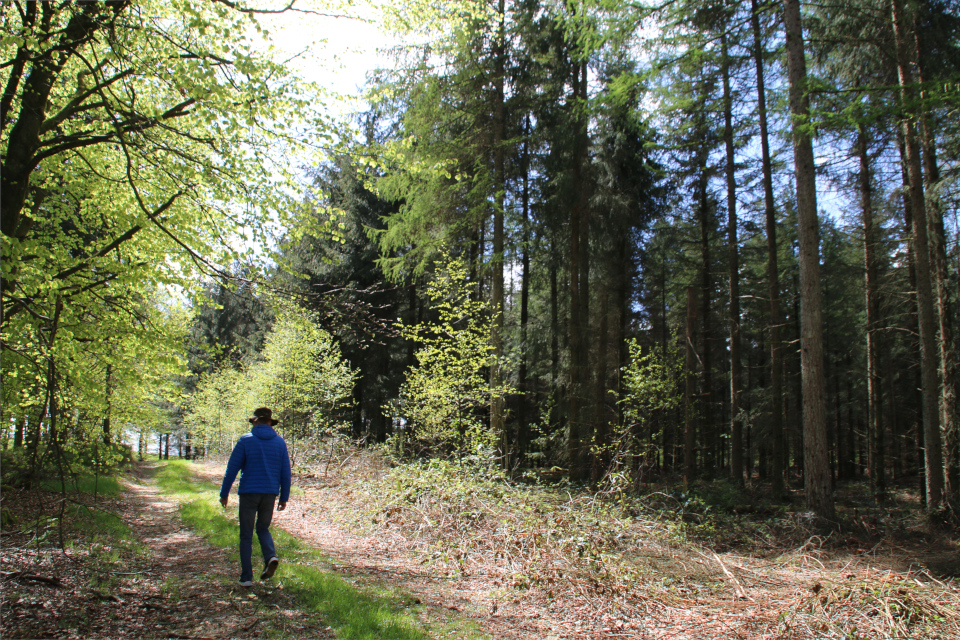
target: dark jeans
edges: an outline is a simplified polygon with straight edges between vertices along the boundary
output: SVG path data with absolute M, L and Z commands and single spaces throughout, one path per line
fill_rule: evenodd
M 269 530 L 274 510 L 275 494 L 247 493 L 239 495 L 240 556 L 241 560 L 241 572 L 240 581 L 253 581 L 252 558 L 252 541 L 254 529 L 256 530 L 265 564 L 271 558 L 276 555 L 274 543 Z

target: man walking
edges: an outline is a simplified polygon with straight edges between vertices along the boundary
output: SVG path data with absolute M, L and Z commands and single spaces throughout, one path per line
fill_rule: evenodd
M 249 420 L 253 425 L 251 432 L 241 437 L 233 450 L 228 463 L 220 492 L 220 502 L 223 507 L 227 506 L 230 489 L 238 472 L 242 472 L 238 488 L 241 568 L 240 585 L 246 587 L 253 586 L 252 551 L 252 536 L 256 529 L 266 569 L 259 575 L 262 581 L 273 576 L 279 563 L 272 537 L 269 531 L 274 509 L 274 501 L 278 496 L 277 511 L 284 511 L 289 497 L 291 482 L 291 468 L 286 443 L 272 427 L 280 422 L 272 418 L 272 411 L 267 408 L 258 408 Z

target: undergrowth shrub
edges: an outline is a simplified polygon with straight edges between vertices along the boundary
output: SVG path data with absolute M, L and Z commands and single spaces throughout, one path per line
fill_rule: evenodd
M 770 614 L 757 617 L 755 630 L 764 637 L 819 638 L 955 638 L 960 625 L 957 589 L 922 572 L 897 573 L 853 570 L 848 559 L 831 562 L 821 547 L 827 540 L 812 534 L 803 513 L 772 504 L 754 491 L 726 482 L 694 484 L 688 492 L 652 490 L 639 497 L 612 485 L 607 492 L 592 493 L 563 484 L 548 487 L 514 482 L 498 471 L 438 460 L 377 468 L 349 488 L 353 507 L 361 496 L 366 520 L 382 531 L 399 534 L 438 568 L 434 574 L 486 574 L 501 586 L 499 597 L 545 599 L 565 608 L 598 610 L 608 606 L 633 619 L 655 613 L 662 607 L 696 608 L 711 594 L 725 599 L 738 590 Z M 751 551 L 747 556 L 720 556 L 726 542 Z M 749 554 L 780 549 L 791 553 L 753 561 Z M 800 590 L 765 589 L 763 581 Z
M 400 325 L 402 337 L 417 345 L 416 364 L 407 370 L 398 401 L 383 407 L 399 426 L 390 443 L 400 456 L 448 457 L 483 465 L 492 465 L 503 452 L 497 453 L 496 436 L 483 416 L 483 408 L 498 400 L 502 401 L 511 390 L 507 385 L 494 386 L 489 382 L 488 371 L 497 364 L 490 338 L 493 322 L 486 303 L 475 299 L 467 267 L 463 262 L 444 255 L 434 277 L 427 285 L 426 294 L 438 316 L 435 321 L 425 321 L 412 326 Z
M 18 487 L 32 485 L 38 478 L 47 490 L 61 491 L 49 487 L 51 482 L 58 482 L 62 475 L 68 477 L 68 490 L 84 478 L 106 477 L 133 463 L 133 452 L 129 446 L 115 443 L 105 444 L 101 441 L 78 441 L 59 446 L 59 450 L 46 443 L 40 444 L 36 456 L 24 446 L 0 451 L 0 464 L 3 485 Z M 93 493 L 93 489 L 86 489 L 75 486 L 72 490 Z M 85 486 L 89 483 L 83 480 Z
M 59 493 L 64 492 L 88 494 L 96 496 L 117 496 L 124 490 L 116 476 L 84 472 L 65 476 L 64 481 L 57 478 L 48 478 L 41 481 L 41 487 L 49 491 Z
M 773 534 L 771 528 L 776 526 L 776 517 L 783 514 L 783 508 L 776 508 L 728 480 L 695 483 L 688 491 L 655 491 L 637 499 L 646 510 L 656 512 L 658 519 L 666 524 L 676 536 L 686 541 L 703 544 L 717 550 L 723 550 L 743 546 L 751 547 L 759 540 L 768 538 Z
M 444 565 L 448 573 L 469 573 L 479 571 L 500 577 L 504 585 L 521 589 L 553 583 L 562 578 L 604 577 L 615 582 L 632 581 L 639 575 L 620 561 L 621 556 L 645 549 L 657 549 L 669 543 L 668 529 L 644 512 L 618 501 L 604 500 L 592 495 L 575 495 L 563 489 L 515 484 L 495 468 L 482 470 L 448 461 L 433 460 L 398 466 L 368 488 L 367 514 L 377 527 L 400 531 L 435 562 Z
M 20 447 L 0 450 L 0 473 L 2 473 L 2 485 L 14 487 L 22 486 L 28 482 L 32 463 L 31 457 L 25 448 Z

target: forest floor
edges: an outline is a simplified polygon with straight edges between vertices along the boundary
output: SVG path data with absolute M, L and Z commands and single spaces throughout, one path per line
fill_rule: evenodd
M 387 468 L 355 460 L 330 472 L 298 476 L 288 509 L 275 515 L 274 525 L 323 553 L 324 567 L 362 589 L 384 587 L 407 594 L 414 615 L 430 637 L 473 638 L 616 638 L 696 640 L 843 638 L 895 638 L 954 639 L 960 637 L 960 557 L 955 536 L 904 533 L 872 539 L 861 531 L 826 538 L 812 535 L 799 544 L 759 542 L 753 547 L 722 548 L 654 535 L 604 556 L 617 571 L 587 571 L 575 557 L 541 572 L 531 581 L 516 575 L 535 571 L 472 548 L 468 563 L 438 552 L 437 538 L 426 541 L 411 528 L 369 518 L 369 489 Z M 80 495 L 63 504 L 59 493 L 4 490 L 3 503 L 21 525 L 3 528 L 0 619 L 3 638 L 259 638 L 386 637 L 341 635 L 282 584 L 261 583 L 252 591 L 238 586 L 236 552 L 210 543 L 182 522 L 176 501 L 159 490 L 155 479 L 160 463 L 147 462 L 127 477 L 123 491 L 95 503 L 103 530 L 78 528 L 71 514 L 94 505 Z M 223 465 L 209 462 L 193 466 L 200 479 L 219 484 Z M 99 535 L 123 527 L 129 535 Z M 63 521 L 52 517 L 63 507 Z
M 59 493 L 25 490 L 5 491 L 3 501 L 21 527 L 2 533 L 2 637 L 7 638 L 256 638 L 264 636 L 264 628 L 281 624 L 294 637 L 334 637 L 326 625 L 320 625 L 298 610 L 296 598 L 277 589 L 253 593 L 237 584 L 238 567 L 228 551 L 211 545 L 182 523 L 177 504 L 160 493 L 155 477 L 161 465 L 155 461 L 138 464 L 123 481 L 123 492 L 94 501 L 91 495 L 75 494 L 68 498 L 61 527 L 54 517 L 63 499 Z M 77 513 L 88 508 L 100 516 L 92 524 Z

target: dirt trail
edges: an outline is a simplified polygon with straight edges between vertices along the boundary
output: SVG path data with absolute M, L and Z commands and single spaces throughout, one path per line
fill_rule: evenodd
M 110 539 L 91 535 L 66 548 L 36 547 L 33 528 L 5 533 L 0 554 L 4 580 L 0 581 L 0 623 L 3 638 L 60 638 L 77 639 L 122 638 L 178 638 L 204 640 L 263 637 L 268 630 L 284 630 L 293 637 L 333 637 L 320 619 L 297 612 L 295 598 L 266 584 L 246 589 L 237 584 L 239 567 L 227 550 L 213 548 L 181 523 L 175 503 L 163 497 L 155 483 L 158 462 L 142 462 L 124 482 L 126 490 L 120 498 L 98 500 L 96 508 L 119 516 L 147 552 L 133 553 L 111 546 Z M 50 497 L 26 491 L 3 499 L 17 512 L 18 522 L 29 522 L 39 509 L 50 515 Z M 31 575 L 56 580 L 57 585 L 32 579 Z M 43 534 L 49 539 L 56 534 L 55 528 Z
M 544 612 L 504 596 L 505 590 L 485 576 L 459 575 L 440 576 L 434 568 L 418 562 L 402 536 L 395 534 L 372 537 L 349 532 L 335 522 L 335 517 L 319 485 L 304 478 L 296 478 L 296 484 L 305 491 L 305 495 L 293 495 L 285 511 L 275 513 L 273 524 L 321 550 L 331 561 L 329 568 L 361 585 L 395 586 L 418 598 L 426 608 L 422 615 L 429 621 L 451 616 L 466 616 L 484 630 L 484 637 L 509 639 L 550 637 L 554 633 L 556 621 L 544 616 Z M 212 462 L 206 462 L 198 467 L 200 476 L 218 484 L 222 478 L 223 465 Z
M 162 589 L 173 603 L 169 606 L 166 637 L 259 637 L 261 603 L 248 597 L 251 593 L 235 583 L 240 568 L 230 561 L 228 550 L 213 548 L 179 520 L 176 504 L 162 496 L 154 480 L 159 464 L 145 461 L 136 469 L 139 481 L 127 480 L 127 509 L 124 519 L 135 535 L 151 552 L 150 565 L 163 575 Z
M 350 490 L 306 477 L 297 477 L 294 484 L 304 491 L 302 495 L 293 494 L 285 511 L 276 513 L 273 523 L 319 549 L 332 560 L 330 568 L 345 576 L 356 579 L 359 584 L 393 585 L 419 598 L 429 611 L 444 609 L 472 619 L 485 633 L 480 637 L 503 639 L 629 638 L 633 640 L 668 638 L 672 640 L 721 639 L 745 637 L 731 631 L 730 612 L 708 607 L 693 611 L 682 608 L 661 607 L 633 620 L 632 624 L 616 627 L 616 620 L 606 618 L 612 603 L 602 598 L 597 598 L 595 607 L 583 611 L 561 601 L 552 603 L 543 599 L 527 597 L 487 575 L 441 571 L 435 564 L 424 562 L 401 534 L 382 531 L 373 536 L 352 532 L 337 523 L 337 507 L 350 502 Z M 220 482 L 224 465 L 206 461 L 199 469 L 200 475 L 213 482 Z M 757 615 L 756 607 L 736 607 L 735 617 Z
M 421 600 L 420 617 L 434 630 L 441 628 L 430 623 L 472 621 L 482 632 L 466 632 L 460 637 L 485 638 L 688 640 L 769 639 L 814 640 L 852 636 L 844 629 L 865 628 L 885 616 L 902 627 L 922 613 L 928 621 L 899 634 L 855 632 L 858 637 L 958 638 L 960 601 L 955 588 L 912 566 L 918 556 L 893 550 L 880 557 L 875 551 L 832 555 L 814 547 L 812 539 L 799 549 L 768 559 L 669 548 L 631 550 L 641 559 L 652 561 L 656 571 L 684 578 L 639 592 L 616 592 L 597 582 L 559 578 L 555 584 L 516 591 L 504 572 L 483 574 L 482 564 L 461 573 L 431 559 L 392 530 L 369 536 L 338 522 L 351 521 L 341 515 L 354 510 L 356 484 L 327 482 L 299 476 L 288 509 L 275 515 L 275 524 L 326 553 L 332 569 L 361 586 L 396 587 Z M 0 626 L 4 638 L 175 638 L 196 640 L 263 637 L 280 634 L 293 638 L 333 638 L 333 631 L 316 616 L 298 611 L 296 599 L 272 581 L 247 590 L 237 584 L 238 567 L 231 550 L 213 548 L 180 521 L 177 505 L 160 494 L 155 479 L 160 463 L 139 464 L 123 495 L 88 505 L 120 516 L 147 552 L 116 548 L 110 538 L 88 535 L 76 545 L 56 546 L 57 524 L 50 514 L 68 504 L 57 494 L 21 490 L 1 496 L 20 523 L 36 522 L 20 531 L 4 531 L 0 553 Z M 224 466 L 210 462 L 197 467 L 200 475 L 218 485 Z M 215 488 L 202 498 L 216 504 Z
M 690 550 L 685 553 L 665 547 L 633 550 L 676 579 L 660 588 L 657 597 L 611 593 L 598 584 L 558 581 L 556 589 L 541 588 L 517 591 L 501 577 L 452 571 L 426 557 L 399 533 L 381 530 L 370 536 L 341 524 L 343 513 L 352 510 L 351 484 L 300 476 L 294 480 L 297 487 L 285 512 L 277 514 L 275 525 L 322 550 L 331 560 L 333 569 L 361 584 L 394 585 L 419 598 L 427 607 L 424 616 L 434 617 L 437 610 L 445 608 L 472 619 L 490 638 L 583 639 L 629 638 L 633 640 L 712 640 L 845 637 L 839 627 L 825 631 L 834 621 L 857 628 L 856 624 L 870 622 L 870 614 L 857 605 L 867 603 L 882 614 L 888 602 L 873 595 L 872 588 L 901 589 L 915 599 L 911 607 L 949 616 L 951 597 L 940 607 L 917 578 L 929 586 L 934 582 L 928 577 L 898 573 L 912 570 L 910 563 L 900 566 L 905 556 L 893 552 L 880 557 L 872 553 L 832 554 L 821 551 L 812 539 L 800 549 L 786 550 L 774 559 Z M 199 472 L 216 483 L 221 479 L 224 466 L 208 461 Z M 923 624 L 907 637 L 941 638 L 954 636 L 925 632 Z
M 296 477 L 294 484 L 304 493 L 294 492 L 285 511 L 274 514 L 274 524 L 319 549 L 331 559 L 330 568 L 363 584 L 398 587 L 418 598 L 428 608 L 424 615 L 435 619 L 435 612 L 444 609 L 473 620 L 484 632 L 480 637 L 502 639 L 629 638 L 633 640 L 669 639 L 673 640 L 730 639 L 751 637 L 740 633 L 752 627 L 769 625 L 770 615 L 752 602 L 729 604 L 703 601 L 694 611 L 684 607 L 651 606 L 645 615 L 628 620 L 612 614 L 615 602 L 598 594 L 591 607 L 576 607 L 561 599 L 551 602 L 548 598 L 529 597 L 531 592 L 519 592 L 489 575 L 443 571 L 435 564 L 426 562 L 399 533 L 381 531 L 372 536 L 350 531 L 338 523 L 337 509 L 350 502 L 350 490 L 306 477 Z M 220 482 L 224 465 L 206 461 L 199 469 L 200 475 L 213 482 Z

